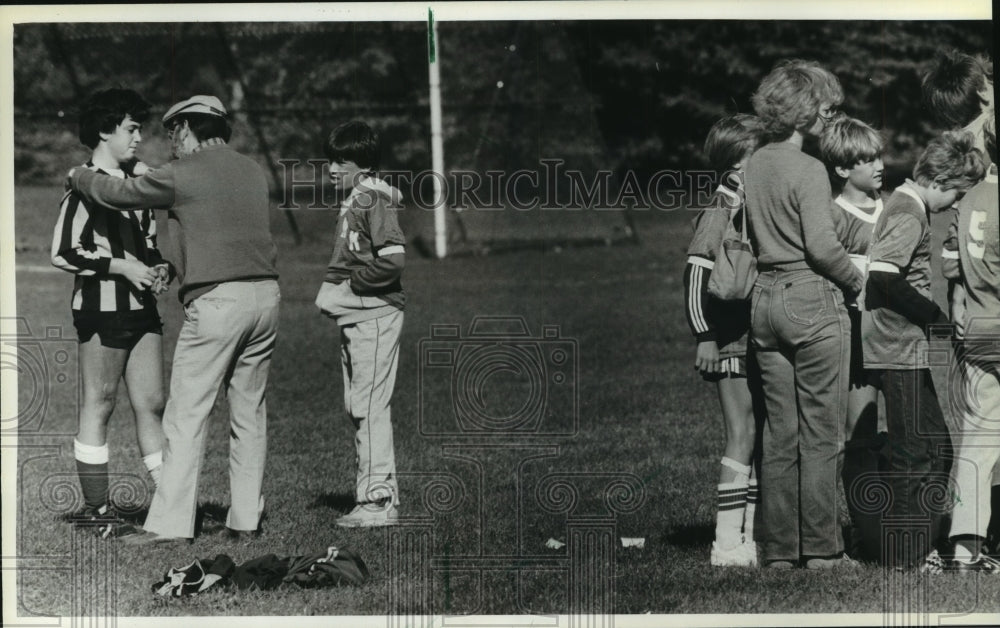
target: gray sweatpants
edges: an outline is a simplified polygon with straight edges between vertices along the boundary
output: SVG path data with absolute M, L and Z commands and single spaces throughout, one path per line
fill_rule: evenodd
M 403 311 L 396 311 L 378 318 L 342 326 L 340 331 L 343 372 L 345 408 L 355 427 L 355 440 L 357 456 L 356 501 L 360 504 L 391 498 L 394 504 L 399 504 L 394 452 L 390 405 L 395 383 L 399 349 L 399 338 L 403 323 Z

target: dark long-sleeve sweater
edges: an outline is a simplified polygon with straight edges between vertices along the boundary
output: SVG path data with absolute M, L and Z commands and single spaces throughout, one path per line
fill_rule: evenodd
M 196 152 L 151 171 L 141 177 L 124 180 L 98 174 L 85 169 L 76 169 L 70 182 L 73 190 L 88 200 L 113 209 L 124 210 L 140 207 L 168 208 L 167 239 L 180 283 L 179 297 L 185 304 L 223 282 L 277 278 L 275 246 L 271 237 L 269 222 L 269 199 L 266 178 L 256 162 L 234 151 L 220 141 L 203 144 Z
M 763 268 L 776 267 L 792 269 L 809 268 L 826 277 L 852 295 L 861 291 L 864 277 L 851 262 L 847 252 L 838 239 L 830 209 L 831 189 L 826 171 L 822 163 L 788 142 L 766 144 L 748 160 L 745 172 L 746 205 L 758 262 Z

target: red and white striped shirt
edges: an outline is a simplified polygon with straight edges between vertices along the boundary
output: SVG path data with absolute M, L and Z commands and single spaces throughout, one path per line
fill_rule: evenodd
M 79 311 L 127 311 L 156 307 L 156 299 L 150 290 L 136 290 L 124 276 L 109 274 L 111 259 L 123 259 L 138 260 L 151 267 L 164 261 L 156 246 L 156 225 L 152 210 L 117 211 L 87 202 L 72 191 L 65 194 L 61 203 L 59 216 L 54 229 L 51 253 L 52 265 L 76 275 L 72 299 L 72 309 Z M 122 178 L 131 176 L 120 170 L 106 171 L 89 162 L 84 166 L 93 171 Z

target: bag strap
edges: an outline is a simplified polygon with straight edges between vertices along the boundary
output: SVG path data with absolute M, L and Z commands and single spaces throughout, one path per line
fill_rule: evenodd
M 742 207 L 738 210 L 741 216 L 741 222 L 739 234 L 740 241 L 747 243 L 750 243 L 749 235 L 747 231 L 747 208 L 745 203 L 743 203 Z M 734 231 L 736 229 L 731 217 L 729 223 Z

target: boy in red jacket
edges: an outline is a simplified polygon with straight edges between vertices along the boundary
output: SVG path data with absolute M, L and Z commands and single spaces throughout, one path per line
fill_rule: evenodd
M 352 121 L 338 127 L 331 134 L 326 146 L 332 184 L 347 195 L 341 204 L 333 253 L 316 304 L 324 314 L 335 319 L 340 328 L 345 405 L 356 430 L 357 471 L 355 494 L 357 507 L 336 521 L 341 527 L 369 527 L 393 525 L 397 522 L 398 490 L 395 465 L 390 406 L 395 380 L 405 297 L 400 281 L 404 265 L 405 241 L 395 214 L 398 191 L 375 177 L 380 151 L 378 135 L 364 122 Z

